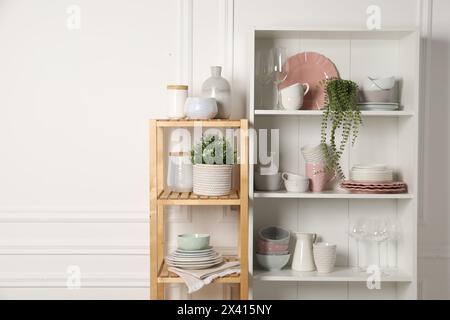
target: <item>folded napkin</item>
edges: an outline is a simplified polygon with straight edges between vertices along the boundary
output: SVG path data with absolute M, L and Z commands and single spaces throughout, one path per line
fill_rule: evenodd
M 189 270 L 172 267 L 168 267 L 168 271 L 172 272 L 178 275 L 184 281 L 188 288 L 188 293 L 192 293 L 199 290 L 204 286 L 210 283 L 217 278 L 236 273 L 240 273 L 240 265 L 239 261 L 233 261 L 231 262 L 226 262 L 216 267 L 206 269 L 196 270 Z

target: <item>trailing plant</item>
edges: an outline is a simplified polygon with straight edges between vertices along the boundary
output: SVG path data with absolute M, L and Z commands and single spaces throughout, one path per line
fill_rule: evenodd
M 345 177 L 339 162 L 342 155 L 351 137 L 352 147 L 358 136 L 360 124 L 362 124 L 361 113 L 357 106 L 358 98 L 358 86 L 355 82 L 336 78 L 324 80 L 326 109 L 324 111 L 321 124 L 321 144 L 322 150 L 325 156 L 325 165 L 328 172 L 336 173 L 340 179 L 344 179 Z M 338 147 L 336 139 L 336 130 L 341 129 L 342 133 Z M 326 136 L 329 130 L 329 137 Z
M 191 160 L 193 164 L 209 164 L 213 165 L 234 164 L 236 161 L 236 154 L 230 142 L 227 140 L 216 135 L 209 135 L 201 138 L 201 141 L 194 146 L 191 151 Z

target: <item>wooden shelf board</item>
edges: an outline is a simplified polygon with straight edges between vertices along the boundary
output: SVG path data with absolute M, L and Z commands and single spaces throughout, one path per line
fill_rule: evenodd
M 314 193 L 310 192 L 304 193 L 291 193 L 284 191 L 272 191 L 268 192 L 264 191 L 254 191 L 254 198 L 288 198 L 311 199 L 412 199 L 413 195 L 409 193 L 385 194 L 354 194 L 343 191 L 329 191 Z
M 323 113 L 323 111 L 313 110 L 275 110 L 255 109 L 255 115 L 266 116 L 321 116 Z M 414 112 L 401 110 L 399 111 L 361 111 L 362 116 L 387 116 L 385 117 L 394 116 L 414 116 Z
M 192 192 L 176 192 L 165 190 L 159 193 L 158 199 L 158 203 L 164 205 L 224 205 L 240 205 L 241 201 L 238 191 L 232 191 L 229 195 L 223 196 L 201 196 L 196 194 Z
M 255 270 L 254 275 L 254 279 L 264 281 L 286 281 L 309 282 L 366 282 L 370 275 L 365 272 L 356 272 L 350 267 L 336 267 L 334 271 L 328 274 L 320 274 L 315 271 L 311 272 L 300 272 L 290 269 L 286 269 L 279 271 L 275 271 Z M 381 275 L 381 282 L 412 282 L 412 277 L 406 273 L 401 271 L 387 271 L 386 274 Z
M 164 262 L 162 266 L 157 279 L 158 283 L 184 283 L 184 281 L 177 275 L 173 273 L 168 271 L 168 267 L 165 262 Z M 216 283 L 240 283 L 241 279 L 239 274 L 232 274 L 227 276 L 215 279 L 213 282 Z M 225 257 L 224 259 L 227 261 L 235 261 L 239 259 L 236 257 Z
M 240 128 L 241 124 L 240 120 L 226 120 L 220 119 L 202 120 L 178 119 L 174 120 L 166 119 L 157 120 L 157 127 L 194 127 L 198 126 L 205 127 L 212 127 L 217 128 L 221 127 L 230 128 Z

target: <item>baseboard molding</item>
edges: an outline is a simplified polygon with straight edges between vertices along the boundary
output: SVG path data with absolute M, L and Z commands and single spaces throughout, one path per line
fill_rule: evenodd
M 0 223 L 122 223 L 149 223 L 149 212 L 145 209 L 135 209 L 87 208 L 36 208 L 0 208 Z
M 38 245 L 28 244 L 26 245 L 0 245 L 0 255 L 132 255 L 149 256 L 149 246 L 143 245 L 73 245 L 69 244 L 51 245 Z
M 65 288 L 69 290 L 76 290 L 86 288 L 150 288 L 150 279 L 148 274 L 89 274 L 83 275 L 75 287 L 70 281 L 67 274 L 50 274 L 46 275 L 42 274 L 31 274 L 9 273 L 0 273 L 0 288 Z

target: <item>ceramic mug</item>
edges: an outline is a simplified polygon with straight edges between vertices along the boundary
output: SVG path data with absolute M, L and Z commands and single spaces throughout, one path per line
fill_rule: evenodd
M 310 190 L 313 192 L 321 192 L 325 190 L 327 184 L 331 181 L 337 176 L 331 175 L 325 171 L 325 165 L 322 163 L 306 163 L 306 175 L 310 180 Z
M 281 90 L 280 89 L 282 107 L 287 110 L 297 110 L 301 108 L 303 104 L 304 97 L 309 91 L 309 84 L 305 83 L 301 84 L 302 83 L 296 83 Z
M 288 172 L 283 172 L 282 175 L 282 179 L 285 181 L 290 180 L 295 181 L 300 180 L 304 180 L 305 178 L 304 176 Z

